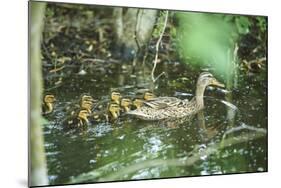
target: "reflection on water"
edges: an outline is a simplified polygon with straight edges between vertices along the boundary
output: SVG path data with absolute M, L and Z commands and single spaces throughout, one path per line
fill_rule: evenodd
M 150 67 L 135 69 L 129 66 L 114 64 L 105 70 L 87 75 L 74 75 L 68 79 L 64 79 L 62 86 L 52 90 L 57 99 L 55 113 L 48 117 L 49 122 L 44 127 L 45 144 L 49 173 L 50 184 L 57 184 L 66 183 L 71 181 L 90 182 L 100 181 L 104 177 L 113 173 L 118 173 L 125 168 L 153 160 L 168 160 L 178 159 L 185 161 L 189 160 L 195 153 L 199 154 L 199 159 L 192 165 L 155 165 L 151 167 L 137 168 L 114 179 L 140 179 L 183 176 L 190 176 L 247 172 L 267 171 L 267 141 L 266 132 L 258 139 L 254 139 L 221 149 L 220 152 L 210 153 L 208 149 L 228 138 L 234 138 L 243 134 L 253 133 L 267 129 L 267 87 L 266 75 L 260 75 L 253 78 L 239 77 L 239 88 L 231 92 L 231 100 L 224 97 L 228 94 L 223 90 L 209 88 L 205 93 L 205 102 L 206 108 L 195 116 L 184 120 L 160 122 L 147 122 L 124 117 L 115 124 L 103 123 L 92 125 L 85 132 L 71 131 L 63 131 L 61 122 L 65 114 L 63 110 L 68 104 L 77 100 L 81 93 L 89 93 L 96 99 L 103 99 L 107 97 L 111 88 L 118 88 L 123 93 L 130 96 L 135 92 L 136 88 L 143 87 L 148 88 L 152 86 L 150 81 Z M 196 80 L 201 70 L 195 70 L 180 64 L 167 64 L 158 67 L 157 71 L 166 73 L 154 86 L 154 93 L 159 96 L 175 96 L 190 99 L 194 93 Z M 48 82 L 46 88 L 51 87 Z

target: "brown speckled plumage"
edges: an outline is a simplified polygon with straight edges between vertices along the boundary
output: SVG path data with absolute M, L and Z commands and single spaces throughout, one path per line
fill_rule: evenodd
M 204 108 L 204 104 L 203 97 L 205 89 L 208 85 L 212 85 L 222 87 L 224 87 L 224 85 L 218 82 L 213 76 L 213 75 L 207 72 L 202 72 L 199 76 L 196 87 L 196 93 L 194 98 L 190 101 L 186 100 L 187 99 L 182 100 L 174 97 L 161 97 L 155 98 L 145 101 L 144 100 L 144 105 L 139 108 L 135 110 L 130 111 L 126 114 L 131 115 L 144 120 L 155 120 L 170 119 L 181 118 L 195 114 L 199 111 Z

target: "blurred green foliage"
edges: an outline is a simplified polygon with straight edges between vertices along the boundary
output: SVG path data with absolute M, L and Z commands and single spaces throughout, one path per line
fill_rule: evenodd
M 232 76 L 231 71 L 234 67 L 232 60 L 234 59 L 233 54 L 234 46 L 237 36 L 235 25 L 225 20 L 222 16 L 218 14 L 198 13 L 193 13 L 181 12 L 176 15 L 179 21 L 178 36 L 178 45 L 180 54 L 185 60 L 186 58 L 186 63 L 189 63 L 197 65 L 204 65 L 214 70 L 215 73 L 221 74 L 225 76 Z M 243 20 L 245 27 L 247 21 Z M 241 31 L 244 30 L 241 23 Z
M 260 31 L 264 33 L 265 32 L 267 31 L 267 21 L 266 17 L 258 16 L 256 17 L 258 28 L 259 26 Z
M 223 20 L 229 23 L 235 24 L 234 25 L 234 29 L 235 29 L 237 34 L 247 34 L 250 30 L 251 25 L 252 27 L 252 23 L 249 17 L 245 16 L 233 15 L 222 15 Z
M 258 38 L 262 41 L 267 40 L 265 39 L 267 28 L 267 21 L 266 17 L 260 16 L 234 15 L 208 13 L 186 12 L 179 12 L 175 14 L 179 24 L 177 28 L 177 35 L 176 33 L 178 50 L 182 59 L 187 63 L 213 70 L 213 72 L 223 76 L 223 77 L 229 81 L 233 79 L 237 70 L 238 59 L 236 51 L 239 47 L 239 39 L 245 35 L 250 35 L 254 38 Z
M 250 31 L 250 27 L 252 24 L 249 19 L 248 17 L 242 16 L 237 16 L 234 18 L 237 29 L 239 34 L 246 34 Z

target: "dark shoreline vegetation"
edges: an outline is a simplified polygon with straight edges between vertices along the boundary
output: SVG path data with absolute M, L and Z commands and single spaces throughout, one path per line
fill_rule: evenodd
M 267 172 L 267 166 L 267 17 L 234 15 L 157 10 L 57 3 L 48 3 L 43 7 L 44 3 L 32 2 L 31 17 L 41 12 L 34 11 L 42 6 L 42 20 L 31 20 L 31 26 L 37 23 L 42 24 L 42 29 L 36 36 L 41 36 L 41 42 L 37 44 L 41 51 L 41 64 L 35 63 L 40 61 L 32 58 L 39 52 L 31 48 L 31 79 L 42 81 L 43 86 L 31 84 L 31 94 L 36 87 L 38 93 L 31 98 L 31 103 L 38 108 L 43 100 L 43 117 L 31 123 L 31 131 L 34 125 L 42 124 L 43 145 L 42 154 L 31 158 L 32 172 L 39 166 L 46 171 L 47 180 L 43 181 L 32 179 L 35 175 L 31 174 L 31 185 L 54 185 L 128 180 L 147 179 L 255 172 Z M 154 97 L 176 97 L 182 100 L 190 100 L 195 96 L 197 79 L 202 72 L 211 72 L 219 82 L 224 84 L 226 88 L 207 87 L 204 93 L 204 109 L 188 118 L 179 120 L 145 121 L 126 115 L 126 109 L 121 103 L 121 99 L 133 100 L 143 97 L 145 92 L 149 92 Z M 35 64 L 41 68 L 37 70 L 43 75 L 33 75 Z M 112 92 L 120 93 L 120 99 L 112 99 Z M 70 123 L 81 128 L 68 129 L 66 125 Z M 38 151 L 32 144 L 37 138 L 31 140 L 31 150 Z M 117 106 L 109 106 L 112 101 L 119 101 Z M 130 110 L 139 108 L 129 102 Z M 36 164 L 32 161 L 38 157 L 43 159 Z M 31 35 L 31 42 L 37 43 L 37 38 Z M 115 109 L 117 118 L 111 117 Z M 34 102 L 41 97 L 40 101 Z

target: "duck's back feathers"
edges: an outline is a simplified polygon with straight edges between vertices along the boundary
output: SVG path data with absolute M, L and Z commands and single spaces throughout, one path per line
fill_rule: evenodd
M 175 97 L 157 97 L 159 98 L 149 99 L 151 100 L 144 101 L 144 104 L 154 109 L 162 109 L 174 106 L 176 106 L 182 102 L 182 100 Z
M 147 120 L 160 120 L 167 119 L 180 118 L 193 114 L 194 111 L 195 113 L 195 108 L 192 106 L 196 106 L 195 100 L 189 101 L 186 99 L 182 100 L 174 97 L 159 97 L 154 100 L 148 101 L 146 101 L 142 107 L 128 112 L 126 114 L 134 116 L 140 119 Z

